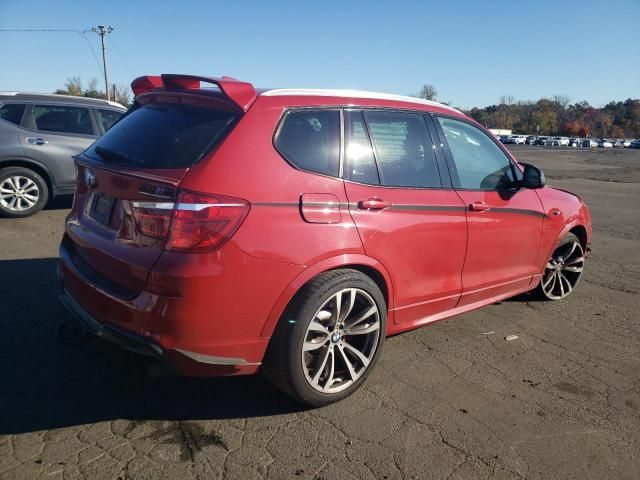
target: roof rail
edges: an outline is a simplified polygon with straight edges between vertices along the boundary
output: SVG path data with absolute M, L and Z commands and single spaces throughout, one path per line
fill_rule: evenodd
M 137 78 L 130 84 L 135 96 L 164 88 L 166 90 L 177 90 L 200 89 L 200 82 L 216 85 L 222 92 L 226 96 L 244 111 L 248 110 L 255 100 L 257 96 L 257 92 L 251 83 L 240 81 L 231 77 L 226 76 L 220 77 L 207 77 L 191 75 L 169 74 L 163 74 L 160 76 L 145 76 Z

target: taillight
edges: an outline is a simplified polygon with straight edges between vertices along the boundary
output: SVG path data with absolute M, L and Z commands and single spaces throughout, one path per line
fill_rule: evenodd
M 168 233 L 173 211 L 175 206 L 173 202 L 132 202 L 132 212 L 139 232 L 146 236 L 158 239 L 165 239 Z
M 209 252 L 220 248 L 235 233 L 250 210 L 250 203 L 244 200 L 220 195 L 211 195 L 185 191 L 179 191 L 176 202 L 132 202 L 132 210 L 139 232 L 150 237 L 161 239 L 167 239 L 165 250 L 193 253 Z

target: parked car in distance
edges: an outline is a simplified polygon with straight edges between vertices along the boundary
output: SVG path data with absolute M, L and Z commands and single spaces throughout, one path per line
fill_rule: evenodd
M 546 145 L 546 142 L 551 138 L 547 136 L 539 136 L 538 138 L 537 136 L 536 143 L 538 145 Z
M 574 137 L 569 139 L 569 146 L 574 147 L 581 147 L 582 145 L 583 139 Z
M 82 97 L 20 93 L 0 93 L 0 216 L 11 217 L 24 217 L 35 214 L 45 206 L 50 197 L 74 193 L 76 176 L 73 156 L 83 151 L 122 116 L 126 109 L 117 103 Z
M 631 141 L 632 140 L 627 139 L 623 139 L 622 142 L 624 148 L 626 148 L 630 147 Z
M 320 406 L 342 399 L 358 388 L 377 363 L 385 337 L 406 331 L 534 289 L 543 299 L 558 300 L 570 295 L 580 280 L 591 237 L 590 213 L 579 196 L 545 186 L 544 173 L 533 165 L 520 164 L 484 127 L 454 108 L 421 99 L 349 90 L 278 89 L 256 90 L 253 85 L 227 77 L 213 78 L 184 75 L 141 77 L 132 82 L 136 105 L 110 130 L 77 158 L 78 187 L 60 247 L 59 275 L 62 301 L 88 331 L 154 359 L 177 373 L 194 376 L 253 374 L 261 370 L 277 387 L 306 405 Z
M 538 137 L 536 136 L 531 135 L 526 137 L 525 142 L 528 145 L 535 145 L 537 141 Z
M 569 137 L 556 136 L 551 139 L 551 145 L 556 146 L 568 146 L 569 144 Z
M 593 148 L 598 147 L 598 142 L 592 139 L 583 139 L 582 143 L 582 147 Z
M 523 144 L 525 143 L 525 139 L 526 137 L 522 135 L 511 135 L 509 136 L 503 140 L 503 143 L 508 144 Z
M 640 148 L 640 139 L 631 140 L 628 148 L 632 148 L 637 149 L 635 148 Z
M 612 142 L 614 148 L 624 148 L 625 146 L 625 141 L 622 139 L 615 139 L 610 141 Z
M 613 143 L 610 141 L 606 139 L 601 139 L 597 141 L 597 146 L 601 148 L 613 148 Z

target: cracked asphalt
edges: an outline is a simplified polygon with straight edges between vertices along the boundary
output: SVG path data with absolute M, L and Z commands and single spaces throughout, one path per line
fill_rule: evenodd
M 593 249 L 582 282 L 572 297 L 560 302 L 538 302 L 526 295 L 389 339 L 381 361 L 362 389 L 347 399 L 329 407 L 307 411 L 275 390 L 261 376 L 199 380 L 168 378 L 139 381 L 137 360 L 106 346 L 91 344 L 65 324 L 67 315 L 57 299 L 55 267 L 57 250 L 69 201 L 60 201 L 35 217 L 21 220 L 0 220 L 0 428 L 0 478 L 5 479 L 191 479 L 426 479 L 431 478 L 640 479 L 640 150 L 598 150 L 587 152 L 566 148 L 513 147 L 518 159 L 544 167 L 549 184 L 583 195 L 591 209 L 594 225 Z M 518 335 L 517 340 L 505 341 L 507 335 Z

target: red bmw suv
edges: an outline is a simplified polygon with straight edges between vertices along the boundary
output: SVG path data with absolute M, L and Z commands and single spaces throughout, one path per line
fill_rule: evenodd
M 591 236 L 589 210 L 578 196 L 545 186 L 544 174 L 533 165 L 519 164 L 488 131 L 454 108 L 420 99 L 358 91 L 282 89 L 262 90 L 229 77 L 215 78 L 173 74 L 137 78 L 131 85 L 136 96 L 134 106 L 101 138 L 77 158 L 77 190 L 60 249 L 61 299 L 84 328 L 127 349 L 155 358 L 177 373 L 190 376 L 250 374 L 262 370 L 276 386 L 306 404 L 318 406 L 343 398 L 359 387 L 380 357 L 384 338 L 532 290 L 552 301 L 568 296 L 580 280 Z

